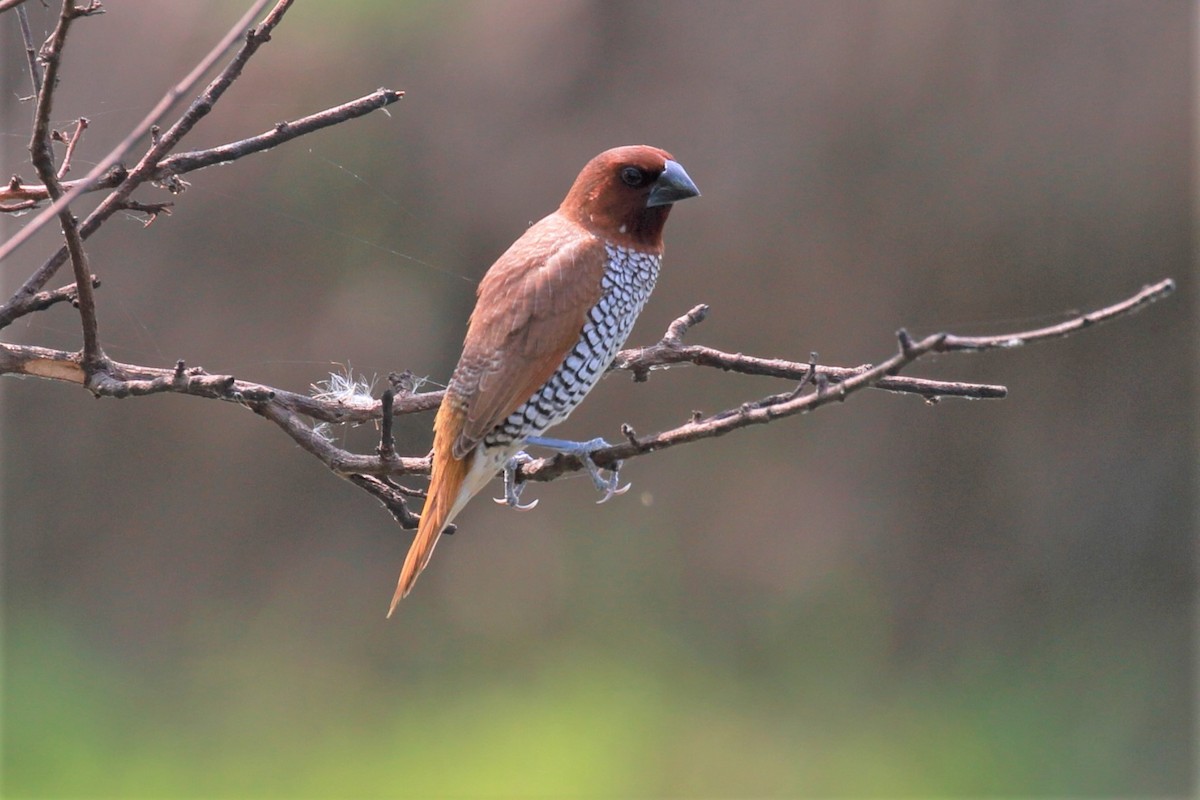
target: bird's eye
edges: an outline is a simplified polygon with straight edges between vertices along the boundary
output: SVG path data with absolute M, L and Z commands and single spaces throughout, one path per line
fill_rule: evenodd
M 645 175 L 639 168 L 628 166 L 622 169 L 620 173 L 620 177 L 625 184 L 631 187 L 639 187 L 645 182 Z

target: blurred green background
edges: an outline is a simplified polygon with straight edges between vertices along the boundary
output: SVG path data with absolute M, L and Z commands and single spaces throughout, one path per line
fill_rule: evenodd
M 922 363 L 912 374 L 1007 384 L 1006 401 L 938 403 L 874 392 L 810 415 L 630 462 L 631 493 L 600 507 L 586 478 L 531 487 L 539 509 L 521 515 L 477 499 L 393 621 L 383 618 L 409 538 L 361 491 L 333 477 L 266 422 L 236 407 L 177 396 L 98 402 L 76 387 L 32 380 L 0 382 L 3 461 L 3 795 L 14 797 L 770 797 L 1191 796 L 1195 782 L 1195 300 L 1192 180 L 1194 4 L 1182 2 L 522 2 L 299 3 L 187 147 L 225 143 L 387 85 L 408 92 L 393 108 L 228 166 L 193 174 L 172 215 L 147 228 L 118 217 L 90 241 L 105 349 L 117 359 L 169 367 L 176 360 L 302 392 L 343 364 L 369 376 L 407 369 L 443 382 L 454 365 L 477 278 L 526 225 L 555 207 L 582 163 L 607 146 L 645 142 L 672 150 L 705 193 L 672 215 L 663 278 L 631 341 L 655 342 L 672 318 L 703 301 L 713 312 L 690 339 L 729 350 L 852 365 L 889 356 L 895 330 L 992 333 L 1045 324 L 1171 275 L 1181 291 L 1145 313 L 1064 341 Z M 74 175 L 102 156 L 240 15 L 242 3 L 110 3 L 107 14 L 75 24 L 54 120 L 91 119 Z M 785 388 L 779 383 L 679 367 L 639 385 L 613 374 L 558 434 L 615 437 L 623 421 L 644 433 Z M 0 14 L 0 175 L 34 176 L 25 149 L 31 107 L 14 13 Z M 59 306 L 5 330 L 5 340 L 77 348 L 75 314 Z M 2 265 L 0 288 L 10 293 L 54 246 L 48 231 Z M 402 420 L 404 450 L 425 453 L 431 414 Z M 51 29 L 54 11 L 27 2 L 38 39 Z M 348 446 L 369 450 L 374 430 L 338 431 Z M 0 219 L 4 237 L 30 219 Z

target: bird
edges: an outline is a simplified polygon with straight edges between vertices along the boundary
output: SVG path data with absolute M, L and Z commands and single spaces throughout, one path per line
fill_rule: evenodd
M 430 483 L 416 534 L 404 561 L 388 618 L 427 565 L 442 532 L 474 495 L 502 470 L 506 469 L 506 503 L 519 506 L 520 485 L 513 482 L 516 460 L 528 443 L 579 454 L 607 499 L 618 491 L 615 476 L 604 482 L 587 454 L 607 444 L 600 439 L 579 443 L 540 438 L 544 431 L 566 419 L 599 380 L 624 344 L 657 279 L 663 252 L 663 228 L 674 203 L 700 195 L 694 181 L 669 152 L 640 144 L 605 150 L 584 165 L 558 209 L 529 227 L 489 268 L 479 285 L 460 356 L 436 414 Z

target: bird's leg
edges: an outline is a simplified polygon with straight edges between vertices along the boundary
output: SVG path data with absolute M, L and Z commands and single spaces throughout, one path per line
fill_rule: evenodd
M 522 464 L 534 461 L 526 452 L 520 451 L 506 461 L 503 471 L 505 496 L 501 498 L 493 498 L 494 502 L 520 510 L 530 510 L 538 504 L 539 500 L 535 499 L 527 504 L 521 504 L 519 498 L 526 485 L 524 481 L 518 481 L 516 477 L 517 468 Z
M 602 438 L 597 438 L 584 442 L 538 437 L 526 438 L 526 444 L 550 449 L 579 457 L 592 479 L 596 487 L 604 495 L 597 503 L 604 503 L 616 495 L 625 494 L 632 484 L 621 486 L 619 482 L 619 471 L 622 465 L 619 460 L 610 471 L 610 477 L 606 478 L 602 475 L 602 471 L 591 458 L 591 454 L 598 450 L 610 447 L 609 443 Z

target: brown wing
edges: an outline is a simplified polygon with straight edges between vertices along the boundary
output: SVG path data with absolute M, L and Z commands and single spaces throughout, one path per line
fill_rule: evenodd
M 573 348 L 581 334 L 587 311 L 599 300 L 607 255 L 603 242 L 585 229 L 555 213 L 535 224 L 498 259 L 481 282 L 461 357 L 450 385 L 457 405 L 465 411 L 465 424 L 453 447 L 454 458 L 461 458 L 546 382 Z

